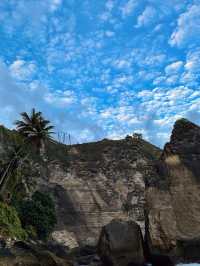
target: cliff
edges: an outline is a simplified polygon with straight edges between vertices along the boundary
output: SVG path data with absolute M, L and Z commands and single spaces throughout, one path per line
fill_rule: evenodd
M 78 246 L 96 244 L 102 227 L 115 218 L 120 218 L 124 220 L 133 220 L 140 225 L 147 246 L 151 253 L 167 254 L 176 258 L 193 261 L 199 259 L 200 235 L 200 127 L 182 118 L 175 123 L 170 142 L 166 144 L 163 151 L 144 140 L 130 136 L 122 140 L 104 140 L 97 142 L 68 146 L 54 142 L 47 144 L 45 160 L 42 160 L 30 150 L 29 159 L 24 164 L 21 175 L 4 185 L 3 194 L 14 194 L 16 198 L 30 195 L 36 190 L 46 191 L 52 194 L 56 205 L 57 224 L 52 236 L 55 241 L 71 248 Z M 0 159 L 4 160 L 10 143 L 13 138 L 19 143 L 20 139 L 16 132 L 3 129 L 3 136 L 0 140 Z
M 187 260 L 194 260 L 199 259 L 200 235 L 200 148 L 200 127 L 185 119 L 181 119 L 176 122 L 173 129 L 170 142 L 166 144 L 157 167 L 159 178 L 154 184 L 149 184 L 146 189 L 146 194 L 148 217 L 148 227 L 149 237 L 151 240 L 151 250 L 158 251 L 181 257 Z
M 9 183 L 4 189 L 3 194 L 15 194 L 17 198 L 30 194 L 37 189 L 49 192 L 53 195 L 56 204 L 57 218 L 58 222 L 52 237 L 58 242 L 70 247 L 74 247 L 78 245 L 93 244 L 97 242 L 101 228 L 115 218 L 131 219 L 139 223 L 144 235 L 145 231 L 145 179 L 153 179 L 155 175 L 154 167 L 154 163 L 159 157 L 161 153 L 160 149 L 139 138 L 126 137 L 126 139 L 113 141 L 113 140 L 104 140 L 97 142 L 78 145 L 67 146 L 57 143 L 47 143 L 46 156 L 45 162 L 33 154 L 33 152 L 29 152 L 29 160 L 25 164 L 20 180 L 12 181 L 12 187 Z M 1 157 L 4 157 L 6 151 L 8 146 L 16 132 L 3 129 L 3 138 L 0 144 L 1 150 Z
M 70 246 L 76 245 L 76 242 L 80 244 L 93 244 L 97 242 L 101 228 L 115 218 L 131 219 L 139 223 L 144 233 L 145 229 L 145 219 L 144 215 L 145 195 L 145 178 L 152 175 L 154 161 L 160 156 L 160 150 L 142 139 L 127 138 L 127 139 L 115 141 L 109 140 L 105 140 L 94 143 L 83 144 L 66 147 L 66 151 L 68 155 L 68 167 L 63 169 L 59 161 L 48 164 L 48 190 L 50 189 L 54 196 L 57 206 L 58 225 L 53 235 L 58 242 L 62 239 Z

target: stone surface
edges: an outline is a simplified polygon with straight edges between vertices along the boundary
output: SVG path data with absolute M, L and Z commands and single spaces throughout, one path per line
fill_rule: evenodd
M 145 230 L 144 208 L 145 200 L 145 184 L 144 180 L 147 175 L 153 171 L 152 162 L 157 157 L 160 152 L 157 148 L 148 143 L 143 140 L 130 138 L 130 139 L 117 141 L 105 140 L 98 142 L 71 146 L 66 148 L 66 155 L 68 155 L 68 166 L 65 170 L 58 161 L 52 163 L 48 165 L 49 178 L 48 182 L 45 186 L 45 189 L 51 190 L 57 205 L 57 211 L 58 223 L 53 235 L 58 242 L 63 242 L 63 235 L 70 236 L 65 238 L 66 244 L 70 247 L 74 247 L 77 243 L 83 245 L 92 245 L 96 244 L 102 227 L 110 222 L 114 218 L 130 219 L 135 221 L 141 226 L 143 234 Z
M 198 247 L 196 253 L 192 247 L 192 242 L 196 242 L 196 247 L 199 246 L 200 241 L 200 128 L 196 125 L 186 120 L 183 119 L 176 122 L 172 134 L 170 142 L 166 144 L 158 166 L 158 181 L 148 185 L 146 192 L 149 236 L 151 240 L 151 245 L 153 250 L 157 250 L 173 254 L 183 257 L 187 253 L 191 253 L 190 259 L 193 260 L 200 256 Z M 190 248 L 190 252 L 186 251 Z
M 143 242 L 141 230 L 139 225 L 132 221 L 125 222 L 125 221 L 116 219 L 111 221 L 108 225 L 104 226 L 101 233 L 98 245 L 98 252 L 102 260 L 105 265 L 116 266 L 140 265 L 144 265 L 145 258 L 144 260 Z
M 135 138 L 129 137 L 123 140 L 118 140 L 114 141 L 105 139 L 99 142 L 77 145 L 68 146 L 57 143 L 48 143 L 46 146 L 46 161 L 36 157 L 30 149 L 28 161 L 23 168 L 23 173 L 21 183 L 14 188 L 14 193 L 23 198 L 32 194 L 36 190 L 43 190 L 49 192 L 53 195 L 56 204 L 57 218 L 58 222 L 52 236 L 55 241 L 62 244 L 67 247 L 73 248 L 79 245 L 92 245 L 96 244 L 102 227 L 115 218 L 120 218 L 133 220 L 140 224 L 144 235 L 145 229 L 144 204 L 145 204 L 145 178 L 154 176 L 153 161 L 160 156 L 160 150 L 154 146 L 140 138 Z M 0 140 L 0 160 L 4 158 L 9 146 L 12 141 L 13 132 L 3 128 L 2 131 L 3 136 Z M 10 185 L 4 188 L 4 195 L 8 193 L 13 194 L 13 191 L 9 191 Z
M 5 249 L 0 249 L 0 266 L 68 266 L 72 265 L 70 262 L 65 259 L 60 258 L 58 257 L 53 253 L 43 247 L 39 245 L 32 245 L 27 243 L 21 242 L 16 242 L 13 246 L 8 249 L 4 248 Z

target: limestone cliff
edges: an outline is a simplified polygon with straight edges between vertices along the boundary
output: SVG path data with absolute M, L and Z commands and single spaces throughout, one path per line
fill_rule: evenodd
M 75 245 L 77 241 L 79 244 L 95 243 L 98 239 L 101 228 L 108 223 L 114 218 L 132 219 L 140 224 L 144 233 L 145 230 L 145 219 L 144 215 L 145 195 L 145 178 L 154 174 L 153 164 L 160 154 L 160 150 L 142 139 L 135 139 L 130 137 L 124 140 L 113 141 L 111 140 L 105 140 L 98 142 L 71 146 L 67 148 L 68 160 L 68 166 L 64 171 L 59 161 L 50 163 L 48 166 L 49 177 L 48 184 L 48 189 L 51 189 L 57 204 L 58 225 L 53 235 L 55 239 L 66 241 L 66 245 Z
M 183 257 L 186 259 L 197 259 L 199 256 L 200 224 L 200 127 L 182 118 L 175 123 L 170 142 L 165 145 L 160 161 L 157 166 L 159 177 L 155 182 L 148 185 L 146 191 L 146 195 L 148 215 L 148 224 L 149 236 L 151 240 L 152 249 L 170 253 Z
M 47 191 L 53 195 L 56 205 L 58 222 L 53 235 L 54 240 L 72 248 L 78 245 L 92 244 L 97 242 L 101 228 L 115 218 L 131 219 L 139 224 L 152 252 L 169 254 L 191 260 L 199 259 L 200 235 L 200 127 L 182 118 L 175 123 L 170 142 L 166 144 L 162 153 L 158 148 L 139 138 L 131 137 L 121 140 L 103 140 L 98 142 L 68 146 L 57 143 L 48 143 L 45 161 L 29 152 L 29 160 L 24 163 L 21 175 L 17 174 L 17 180 L 12 180 L 3 186 L 4 195 L 11 190 L 23 197 L 37 189 Z M 4 129 L 3 135 L 0 139 L 0 162 L 5 159 L 10 141 L 10 137 L 17 134 Z
M 145 231 L 145 217 L 144 213 L 145 199 L 145 179 L 150 180 L 154 180 L 156 174 L 154 168 L 154 162 L 159 158 L 161 151 L 157 148 L 149 143 L 139 138 L 126 137 L 126 139 L 113 141 L 111 140 L 103 140 L 98 142 L 78 145 L 67 146 L 56 143 L 48 143 L 46 151 L 46 160 L 42 161 L 38 158 L 34 158 L 33 154 L 29 152 L 29 159 L 24 168 L 21 180 L 17 180 L 16 184 L 11 184 L 15 192 L 25 190 L 29 195 L 36 189 L 51 192 L 56 203 L 57 217 L 58 222 L 53 234 L 53 238 L 69 247 L 73 247 L 79 244 L 96 243 L 98 239 L 101 228 L 108 223 L 114 218 L 132 219 L 140 224 L 144 234 Z M 0 157 L 4 157 L 7 148 L 5 140 L 6 138 L 8 146 L 10 141 L 7 135 L 13 135 L 15 132 L 5 131 L 3 140 L 0 144 L 1 150 Z M 8 192 L 11 187 L 9 184 L 4 190 L 4 195 Z

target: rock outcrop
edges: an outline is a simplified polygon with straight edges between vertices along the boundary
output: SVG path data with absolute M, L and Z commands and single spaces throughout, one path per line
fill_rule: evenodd
M 159 149 L 140 138 L 127 137 L 126 139 L 117 141 L 107 140 L 92 143 L 68 146 L 57 143 L 48 143 L 47 148 L 46 160 L 42 162 L 38 159 L 30 158 L 29 163 L 25 165 L 21 183 L 16 186 L 12 179 L 12 186 L 4 186 L 4 194 L 10 188 L 21 191 L 21 198 L 37 189 L 50 192 L 53 196 L 56 204 L 57 217 L 58 223 L 52 235 L 53 240 L 70 248 L 87 245 L 96 245 L 101 228 L 116 218 L 134 221 L 141 227 L 142 233 L 151 253 L 163 254 L 192 261 L 200 259 L 199 251 L 200 245 L 200 127 L 182 118 L 175 123 L 170 142 L 166 144 L 162 153 Z M 0 138 L 0 160 L 4 159 L 7 150 L 5 138 L 15 133 L 9 131 L 2 142 Z M 7 141 L 7 146 L 11 141 Z
M 12 247 L 8 248 L 1 248 L 0 251 L 0 266 L 69 266 L 73 264 L 65 259 L 64 259 L 57 256 L 52 252 L 47 249 L 46 250 L 43 246 L 30 244 L 22 242 L 16 242 Z
M 143 239 L 140 227 L 139 225 L 132 221 L 125 222 L 121 220 L 112 220 L 109 224 L 103 227 L 100 237 L 98 245 L 98 252 L 101 258 L 104 265 L 111 266 L 124 266 L 135 265 L 139 266 L 144 265 L 145 260 L 144 256 L 143 243 Z
M 148 184 L 146 190 L 146 194 L 148 218 L 148 236 L 151 241 L 151 250 L 171 254 L 175 256 L 190 260 L 200 259 L 199 251 L 200 245 L 200 127 L 184 119 L 176 121 L 172 134 L 170 142 L 166 144 L 159 163 L 157 166 L 158 174 L 158 180 Z
M 45 161 L 36 157 L 32 151 L 28 151 L 29 157 L 22 170 L 21 176 L 21 180 L 17 179 L 15 184 L 14 178 L 12 178 L 12 185 L 8 184 L 4 186 L 3 193 L 5 195 L 17 194 L 17 198 L 23 198 L 28 195 L 30 195 L 36 190 L 41 190 L 49 192 L 53 195 L 56 204 L 57 218 L 58 223 L 52 235 L 53 239 L 67 247 L 74 248 L 80 245 L 96 244 L 98 240 L 101 228 L 115 218 L 130 219 L 138 223 L 141 227 L 143 234 L 145 233 L 145 217 L 144 213 L 145 197 L 145 178 L 151 180 L 155 175 L 154 166 L 154 161 L 159 158 L 162 151 L 139 137 L 127 137 L 126 139 L 120 140 L 103 140 L 98 142 L 68 146 L 58 143 L 48 143 L 46 146 L 46 155 Z M 4 158 L 12 143 L 19 142 L 19 137 L 15 131 L 10 131 L 0 126 L 0 160 Z
M 53 162 L 48 165 L 49 178 L 45 188 L 51 191 L 54 196 L 57 206 L 57 211 L 58 223 L 53 236 L 55 240 L 63 243 L 68 246 L 74 247 L 79 244 L 83 245 L 88 244 L 96 244 L 102 227 L 110 222 L 114 218 L 130 219 L 136 221 L 141 227 L 144 234 L 145 228 L 145 218 L 144 214 L 145 196 L 145 184 L 144 179 L 148 176 L 154 176 L 153 169 L 153 162 L 159 156 L 160 152 L 156 147 L 141 139 L 134 139 L 130 137 L 124 140 L 113 141 L 109 140 L 105 140 L 98 142 L 71 146 L 66 148 L 66 156 L 68 156 L 68 165 L 66 169 L 63 168 L 59 161 Z

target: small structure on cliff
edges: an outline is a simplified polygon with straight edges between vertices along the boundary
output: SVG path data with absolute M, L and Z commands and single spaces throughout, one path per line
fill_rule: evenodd
M 143 139 L 143 135 L 140 133 L 133 133 L 132 138 L 135 139 Z

